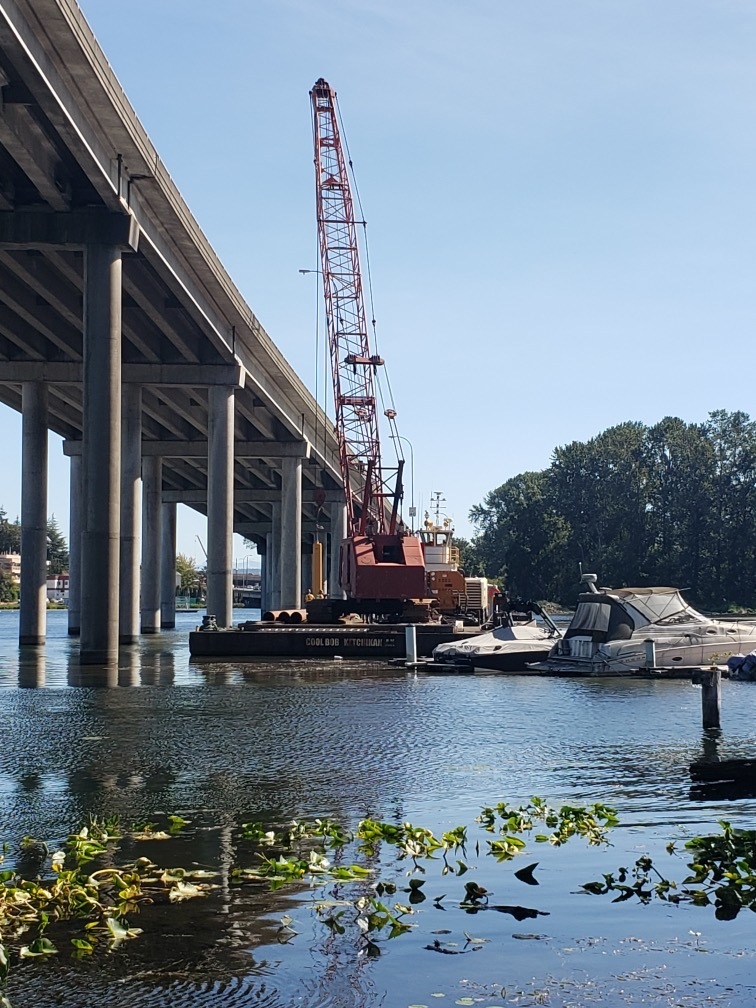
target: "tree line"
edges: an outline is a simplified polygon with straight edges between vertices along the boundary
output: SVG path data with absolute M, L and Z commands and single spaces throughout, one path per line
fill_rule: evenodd
M 575 442 L 555 449 L 548 470 L 521 473 L 490 492 L 469 514 L 477 533 L 461 550 L 466 571 L 497 579 L 511 595 L 574 604 L 580 570 L 597 573 L 600 584 L 614 587 L 668 585 L 684 589 L 687 598 L 706 609 L 756 608 L 756 424 L 745 412 L 712 411 L 705 423 L 687 423 L 676 417 L 666 417 L 652 427 L 639 422 L 626 422 L 610 428 L 586 442 Z
M 51 575 L 63 573 L 68 570 L 69 554 L 67 543 L 53 514 L 47 521 L 47 549 L 48 573 Z M 0 505 L 0 554 L 21 554 L 21 524 L 18 518 L 10 522 L 4 508 Z M 18 588 L 4 572 L 0 569 L 0 601 L 12 601 L 18 593 Z

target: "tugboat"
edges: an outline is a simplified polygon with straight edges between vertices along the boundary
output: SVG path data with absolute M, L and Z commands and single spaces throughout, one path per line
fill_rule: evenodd
M 472 625 L 484 625 L 492 614 L 492 601 L 498 590 L 483 577 L 467 577 L 460 568 L 460 555 L 458 547 L 453 545 L 454 528 L 450 518 L 441 516 L 440 510 L 443 499 L 437 491 L 433 500 L 434 517 L 425 511 L 423 528 L 417 533 L 420 540 L 426 573 L 427 593 L 436 603 L 443 619 L 460 620 Z

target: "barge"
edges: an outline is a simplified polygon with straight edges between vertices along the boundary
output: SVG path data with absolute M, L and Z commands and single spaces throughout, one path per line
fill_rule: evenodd
M 406 654 L 406 624 L 370 624 L 364 623 L 321 625 L 301 623 L 295 625 L 264 621 L 254 622 L 249 621 L 234 628 L 199 628 L 189 633 L 189 648 L 191 657 L 221 660 L 264 657 L 377 658 L 403 658 Z M 415 625 L 418 657 L 429 657 L 439 644 L 465 639 L 480 631 L 479 627 L 463 627 L 451 624 L 422 623 Z

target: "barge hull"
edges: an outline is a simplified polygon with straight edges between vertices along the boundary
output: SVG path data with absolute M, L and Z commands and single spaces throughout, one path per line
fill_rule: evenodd
M 268 623 L 258 623 L 242 628 L 192 631 L 188 637 L 191 657 L 224 660 L 231 658 L 288 657 L 400 658 L 406 655 L 406 624 L 388 624 L 347 626 L 287 625 Z M 469 627 L 459 631 L 448 625 L 428 624 L 416 624 L 417 656 L 430 657 L 435 647 L 439 644 L 469 637 L 479 631 Z

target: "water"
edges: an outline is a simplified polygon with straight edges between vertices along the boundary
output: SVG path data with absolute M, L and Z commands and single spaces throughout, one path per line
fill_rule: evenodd
M 91 814 L 119 814 L 124 822 L 141 823 L 175 812 L 192 821 L 184 836 L 145 851 L 162 865 L 198 862 L 222 867 L 245 853 L 237 837 L 240 822 L 329 815 L 351 825 L 366 815 L 443 829 L 472 821 L 485 804 L 522 802 L 535 793 L 558 805 L 606 801 L 618 809 L 621 821 L 609 849 L 532 847 L 517 866 L 539 860 L 539 889 L 514 880 L 511 866 L 482 862 L 475 876 L 501 904 L 521 904 L 549 914 L 519 922 L 502 913 L 463 914 L 458 908 L 461 880 L 427 870 L 428 896 L 446 896 L 445 911 L 423 904 L 416 915 L 417 929 L 387 944 L 376 960 L 356 955 L 357 936 L 330 937 L 313 918 L 307 893 L 264 894 L 226 887 L 217 897 L 161 912 L 142 926 L 161 940 L 139 939 L 103 961 L 58 960 L 16 968 L 8 987 L 13 1006 L 169 1004 L 337 1007 L 451 1004 L 470 996 L 485 1008 L 505 1004 L 753 1004 L 753 916 L 743 913 L 733 922 L 717 922 L 710 910 L 686 907 L 611 905 L 604 898 L 574 895 L 580 884 L 648 852 L 663 859 L 665 843 L 710 830 L 724 817 L 739 826 L 753 826 L 756 801 L 692 801 L 687 766 L 713 746 L 701 733 L 700 692 L 688 682 L 417 675 L 384 663 L 287 660 L 200 664 L 188 656 L 188 634 L 200 617 L 179 612 L 177 628 L 124 651 L 111 687 L 83 688 L 64 612 L 49 612 L 47 646 L 19 653 L 17 612 L 0 615 L 0 707 L 4 738 L 0 758 L 0 831 L 12 862 L 20 837 L 30 834 L 55 845 Z M 724 682 L 720 756 L 753 755 L 756 685 Z M 437 954 L 427 948 L 435 931 L 449 929 L 460 955 Z M 278 919 L 286 911 L 294 917 L 298 936 L 283 946 L 275 940 Z M 673 859 L 661 867 L 681 879 L 685 862 Z M 464 932 L 487 941 L 465 945 Z

